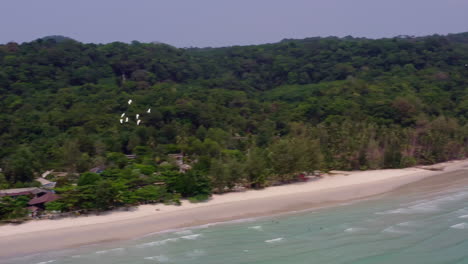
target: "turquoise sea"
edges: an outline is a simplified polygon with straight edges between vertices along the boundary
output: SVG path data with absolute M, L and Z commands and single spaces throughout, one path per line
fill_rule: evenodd
M 47 263 L 62 264 L 87 264 L 92 263 L 107 264 L 186 263 L 195 264 L 266 263 L 270 264 L 279 263 L 386 263 L 393 264 L 468 263 L 468 185 L 439 189 L 423 189 L 388 194 L 348 204 L 306 212 L 297 212 L 286 215 L 257 219 L 251 219 L 160 233 L 129 241 L 90 246 L 74 249 L 12 259 L 4 263 L 15 264 L 43 264 Z

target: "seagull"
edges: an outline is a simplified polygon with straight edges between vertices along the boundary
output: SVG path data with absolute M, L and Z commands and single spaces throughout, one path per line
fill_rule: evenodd
M 128 104 L 130 105 L 132 103 L 132 99 L 129 99 Z
M 122 124 L 123 123 L 123 119 L 120 119 L 120 123 Z
M 137 125 L 139 125 L 141 121 L 142 120 L 137 120 Z
M 136 118 L 138 121 L 139 118 L 139 114 L 136 114 Z
M 124 117 L 125 115 L 125 113 L 123 113 L 122 112 L 121 117 Z
M 147 113 L 151 113 L 151 109 L 150 107 L 147 111 Z
M 128 117 L 126 117 L 125 122 L 128 122 L 129 121 Z

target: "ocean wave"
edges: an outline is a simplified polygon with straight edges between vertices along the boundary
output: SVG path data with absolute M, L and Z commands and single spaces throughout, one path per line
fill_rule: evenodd
M 280 238 L 282 237 L 273 239 L 267 240 L 266 240 L 263 242 L 270 243 L 276 243 L 280 242 L 284 240 L 284 238 Z
M 457 218 L 468 218 L 468 215 L 462 215 Z
M 437 212 L 441 209 L 435 204 L 433 204 L 429 202 L 426 203 L 423 203 L 419 204 L 406 208 L 400 208 L 392 210 L 389 210 L 381 212 L 376 212 L 375 214 L 379 215 L 396 214 L 404 214 L 423 213 Z
M 97 254 L 105 254 L 110 252 L 114 252 L 124 250 L 123 248 L 116 248 L 112 249 L 99 251 L 94 252 Z
M 460 229 L 468 229 L 468 224 L 466 223 L 460 223 L 458 224 L 453 225 L 449 228 Z
M 464 191 L 463 192 L 459 192 L 455 194 L 450 195 L 442 197 L 443 198 L 438 199 L 439 202 L 454 201 L 458 201 L 463 199 L 467 197 L 468 197 L 468 192 Z
M 259 231 L 263 231 L 263 229 L 261 225 L 257 226 L 252 226 L 247 228 L 249 229 L 258 230 Z
M 398 229 L 393 226 L 391 226 L 386 228 L 385 229 L 381 231 L 385 233 L 404 234 L 406 234 L 409 232 L 399 229 Z
M 38 264 L 43 264 L 52 263 L 56 261 L 57 260 L 48 260 L 50 261 L 45 261 L 37 263 Z
M 149 242 L 137 245 L 134 247 L 140 248 L 144 248 L 148 247 L 159 246 L 164 245 L 171 242 L 176 242 L 180 240 L 181 239 L 190 240 L 194 240 L 200 237 L 202 235 L 200 234 L 191 234 L 193 233 L 189 230 L 185 230 L 187 231 L 183 231 L 177 232 L 181 235 L 186 234 L 190 234 L 184 236 L 171 238 Z
M 441 203 L 453 201 L 458 201 L 468 197 L 468 191 L 464 191 L 458 190 L 458 191 L 447 194 L 436 196 L 431 197 L 433 198 L 420 200 L 413 201 L 407 204 L 408 205 L 424 203 L 428 202 Z
M 424 213 L 428 213 L 440 211 L 440 206 L 448 202 L 459 201 L 468 197 L 468 192 L 459 192 L 454 194 L 446 195 L 436 197 L 429 200 L 420 200 L 405 204 L 407 207 L 396 208 L 398 209 L 389 210 L 381 212 L 374 213 L 380 215 L 393 214 L 403 214 Z
M 192 240 L 199 239 L 197 238 L 201 237 L 201 234 L 191 234 L 193 235 L 182 236 L 181 239 Z
M 194 233 L 190 230 L 182 230 L 177 232 L 176 232 L 173 234 L 180 235 L 190 235 Z
M 406 222 L 402 222 L 397 224 L 397 226 L 417 226 L 421 225 L 413 221 L 408 221 Z
M 353 228 L 348 228 L 344 230 L 344 232 L 351 233 L 353 233 L 363 231 L 367 229 L 365 228 L 351 227 Z
M 147 257 L 143 258 L 146 260 L 154 260 L 158 262 L 165 263 L 165 262 L 169 262 L 170 259 L 167 256 L 161 255 L 157 256 L 155 256 Z
M 232 220 L 226 221 L 216 222 L 200 225 L 191 227 L 191 229 L 204 229 L 209 228 L 215 226 L 230 224 L 241 223 L 246 223 L 256 221 L 260 219 L 266 218 L 268 217 L 252 217 L 248 218 L 245 218 Z
M 204 250 L 196 249 L 195 250 L 188 252 L 185 254 L 189 257 L 198 257 L 206 255 L 206 252 Z
M 142 248 L 156 246 L 158 246 L 166 244 L 169 242 L 174 242 L 179 240 L 179 238 L 169 238 L 167 239 L 155 241 L 150 242 L 138 245 L 135 247 Z

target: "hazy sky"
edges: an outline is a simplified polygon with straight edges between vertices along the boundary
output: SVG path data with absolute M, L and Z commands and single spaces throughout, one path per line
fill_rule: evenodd
M 468 31 L 468 0 L 99 0 L 98 0 L 15 0 L 2 1 L 0 15 L 0 43 L 29 41 L 48 35 L 65 35 L 83 42 L 105 43 L 115 41 L 128 42 L 134 40 L 144 42 L 159 41 L 179 47 L 191 47 L 220 46 L 254 44 L 276 42 L 284 38 L 300 38 L 318 36 L 344 36 L 348 35 L 374 38 L 401 35 L 421 35 L 454 33 Z

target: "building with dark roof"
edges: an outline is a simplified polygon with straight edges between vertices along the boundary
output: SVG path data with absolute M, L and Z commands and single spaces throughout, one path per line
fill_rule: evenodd
M 59 198 L 58 195 L 55 194 L 51 192 L 48 192 L 40 196 L 38 196 L 32 199 L 28 202 L 29 205 L 33 205 L 37 206 L 38 205 L 43 204 L 57 200 Z
M 6 189 L 0 190 L 0 197 L 7 196 L 11 197 L 15 197 L 23 195 L 37 195 L 41 193 L 45 193 L 49 191 L 35 187 L 32 187 L 30 188 L 22 188 L 10 189 Z

